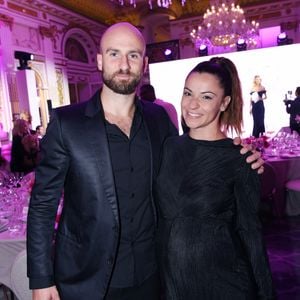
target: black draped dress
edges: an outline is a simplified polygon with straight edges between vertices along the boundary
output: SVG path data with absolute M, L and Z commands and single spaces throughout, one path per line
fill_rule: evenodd
M 172 300 L 232 300 L 255 299 L 273 299 L 273 289 L 270 269 L 261 233 L 261 226 L 257 216 L 257 210 L 260 192 L 260 186 L 259 177 L 245 161 L 245 157 L 239 153 L 240 147 L 234 146 L 231 139 L 226 139 L 215 141 L 200 141 L 191 139 L 187 134 L 182 136 L 168 139 L 165 145 L 161 169 L 155 185 L 155 195 L 158 201 L 160 213 L 159 235 L 159 243 L 160 265 L 165 292 L 165 299 Z
M 265 89 L 260 91 L 256 92 L 254 92 L 254 91 L 250 93 L 250 95 L 257 94 L 256 97 L 257 97 L 256 101 L 252 101 L 252 108 L 253 124 L 253 128 L 252 135 L 255 137 L 259 137 L 259 135 L 265 132 L 265 126 L 264 122 L 265 114 L 265 110 L 263 97 L 265 97 L 266 93 Z

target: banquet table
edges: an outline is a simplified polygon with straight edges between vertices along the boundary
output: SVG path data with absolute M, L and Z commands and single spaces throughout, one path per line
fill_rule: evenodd
M 276 178 L 269 178 L 269 180 L 276 180 L 276 190 L 274 196 L 275 205 L 277 209 L 278 214 L 279 217 L 283 217 L 285 215 L 286 199 L 286 190 L 285 185 L 288 180 L 295 179 L 300 179 L 300 155 L 284 155 L 286 156 L 265 157 L 267 163 L 269 163 L 274 169 L 276 174 Z
M 0 234 L 0 283 L 1 283 L 10 288 L 11 288 L 11 284 L 10 275 L 11 268 L 14 261 L 17 256 L 26 246 L 25 223 L 24 228 L 18 233 L 12 233 L 7 230 L 1 233 Z

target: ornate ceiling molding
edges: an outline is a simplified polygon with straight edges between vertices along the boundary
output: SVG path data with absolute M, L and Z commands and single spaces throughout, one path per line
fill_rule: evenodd
M 49 2 L 62 6 L 75 12 L 89 17 L 101 23 L 109 25 L 119 21 L 127 21 L 132 23 L 137 26 L 140 26 L 144 17 L 151 14 L 158 14 L 163 13 L 169 15 L 170 20 L 188 18 L 203 15 L 206 10 L 210 5 L 209 0 L 187 0 L 185 5 L 183 7 L 179 0 L 173 0 L 173 4 L 167 9 L 158 7 L 156 4 L 151 11 L 146 0 L 137 2 L 136 9 L 128 4 L 123 6 L 121 6 L 118 1 L 106 0 L 91 0 L 87 1 L 83 0 L 49 0 Z M 243 7 L 247 7 L 260 4 L 265 4 L 275 2 L 272 0 L 241 0 L 235 2 Z
M 11 17 L 1 13 L 0 16 L 0 21 L 9 26 L 9 27 L 11 31 L 12 27 L 14 19 Z

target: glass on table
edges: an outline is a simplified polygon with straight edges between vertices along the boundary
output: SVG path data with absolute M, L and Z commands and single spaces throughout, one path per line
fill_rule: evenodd
M 23 226 L 22 218 L 23 208 L 23 197 L 15 191 L 13 191 L 10 196 L 11 206 L 11 213 L 12 213 L 9 219 L 8 230 L 11 232 L 19 232 L 22 230 Z

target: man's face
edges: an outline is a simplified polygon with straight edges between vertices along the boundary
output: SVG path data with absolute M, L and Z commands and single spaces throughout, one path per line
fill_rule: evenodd
M 144 73 L 147 64 L 147 60 L 144 56 L 145 50 L 145 45 L 138 35 L 127 27 L 119 27 L 106 34 L 103 38 L 101 44 L 101 54 L 98 54 L 97 60 L 99 69 L 101 70 L 104 84 L 115 93 L 127 95 L 134 93 Z
M 44 135 L 45 132 L 43 127 L 41 125 L 38 129 L 38 134 L 43 135 Z

